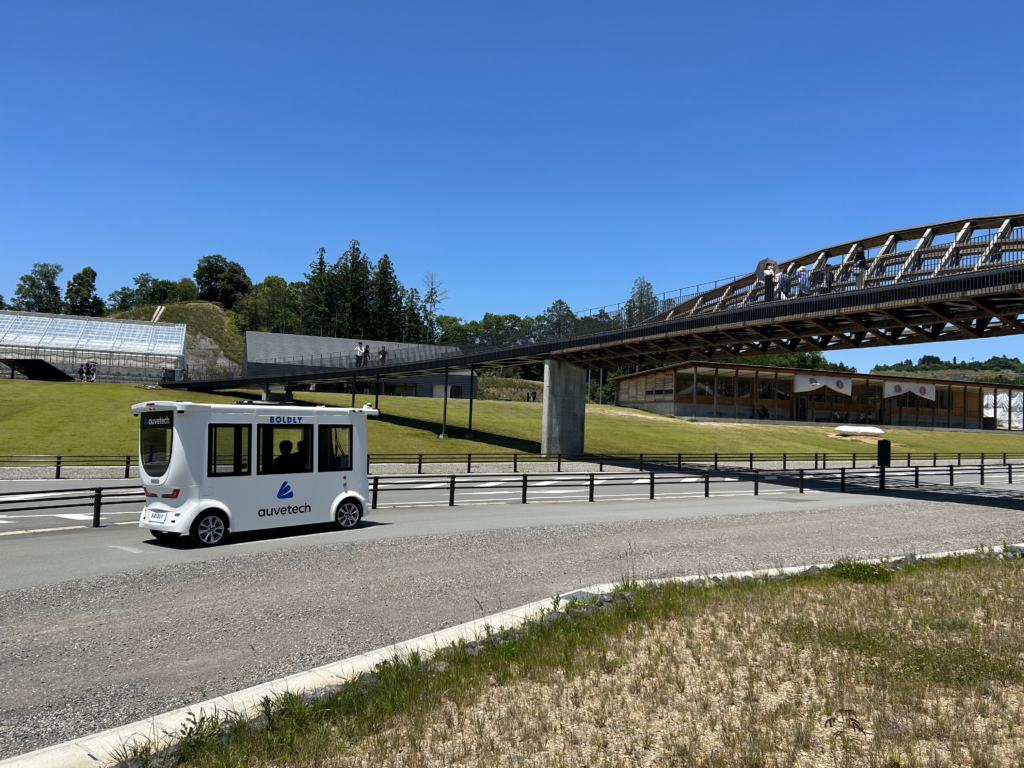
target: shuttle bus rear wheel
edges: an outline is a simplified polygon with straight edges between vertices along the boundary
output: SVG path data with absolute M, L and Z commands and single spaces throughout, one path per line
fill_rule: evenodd
M 224 542 L 227 535 L 227 522 L 223 514 L 216 510 L 208 510 L 199 514 L 193 523 L 190 530 L 190 538 L 195 545 L 205 547 L 215 546 Z
M 362 508 L 358 501 L 351 500 L 345 500 L 339 504 L 335 516 L 335 521 L 338 527 L 342 529 L 350 529 L 355 528 L 358 524 L 362 514 Z

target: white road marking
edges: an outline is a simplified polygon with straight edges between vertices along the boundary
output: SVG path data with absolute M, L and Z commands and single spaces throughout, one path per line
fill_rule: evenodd
M 433 483 L 415 487 L 415 490 L 419 490 L 437 488 L 446 487 L 450 484 L 446 482 L 440 483 Z
M 512 482 L 511 481 L 504 481 L 497 481 L 482 483 L 474 487 L 492 487 L 506 484 Z
M 71 520 L 84 521 L 92 520 L 94 516 L 80 513 L 69 513 L 67 514 L 59 514 L 45 515 L 48 516 Z
M 533 483 L 532 487 L 546 486 L 556 484 L 560 481 L 554 480 L 551 481 L 541 481 Z
M 139 549 L 124 546 L 116 545 L 108 545 L 108 548 L 116 549 L 128 552 L 134 554 L 144 554 L 144 551 Z

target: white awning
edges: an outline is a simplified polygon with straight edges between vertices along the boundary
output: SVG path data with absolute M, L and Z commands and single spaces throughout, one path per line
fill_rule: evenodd
M 935 384 L 922 382 L 920 383 L 884 381 L 883 386 L 883 397 L 888 398 L 910 392 L 920 397 L 934 401 L 936 398 L 936 389 Z
M 852 394 L 852 379 L 848 377 L 840 377 L 824 372 L 820 374 L 796 374 L 794 378 L 794 391 L 798 393 L 812 391 L 823 386 L 847 395 Z

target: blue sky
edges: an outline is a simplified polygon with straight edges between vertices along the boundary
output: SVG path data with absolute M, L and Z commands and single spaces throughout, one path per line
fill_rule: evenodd
M 445 310 L 469 320 L 488 311 L 536 314 L 560 297 L 579 310 L 623 299 L 639 274 L 661 291 L 748 271 L 762 257 L 786 258 L 877 231 L 963 216 L 1024 210 L 1022 134 L 1024 64 L 1012 31 L 1024 24 L 1024 3 L 514 3 L 13 3 L 0 3 L 0 292 L 9 299 L 18 277 L 39 260 L 61 263 L 65 279 L 86 265 L 95 267 L 104 296 L 143 270 L 168 279 L 192 273 L 197 257 L 216 252 L 242 263 L 255 280 L 270 274 L 299 279 L 320 245 L 336 258 L 353 237 L 375 258 L 387 252 L 407 286 L 431 269 L 445 280 L 451 296 Z M 861 369 L 926 353 L 982 359 L 1002 353 L 1024 357 L 1024 342 L 1013 339 L 837 353 Z

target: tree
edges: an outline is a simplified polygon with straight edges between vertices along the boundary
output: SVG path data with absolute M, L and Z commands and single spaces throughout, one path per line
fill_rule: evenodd
M 48 263 L 35 263 L 31 271 L 20 278 L 15 290 L 12 305 L 14 309 L 25 311 L 58 314 L 62 312 L 63 306 L 60 289 L 56 281 L 59 275 L 63 271 L 60 265 Z
M 624 320 L 627 327 L 632 327 L 657 314 L 659 305 L 651 284 L 642 277 L 638 277 L 635 281 L 630 297 L 623 308 Z
M 402 314 L 403 326 L 400 341 L 406 343 L 426 343 L 428 339 L 428 330 L 422 312 L 422 304 L 418 290 L 414 288 L 406 292 L 402 292 L 404 297 Z
M 107 299 L 107 304 L 109 309 L 117 312 L 123 312 L 131 309 L 135 306 L 136 294 L 133 288 L 123 286 L 110 294 Z
M 193 274 L 199 293 L 199 298 L 208 301 L 219 301 L 219 296 L 221 275 L 227 270 L 228 262 L 224 256 L 218 254 L 202 256 L 198 261 L 197 268 Z
M 437 323 L 437 313 L 440 306 L 448 297 L 448 291 L 444 287 L 444 281 L 440 279 L 436 273 L 428 271 L 422 279 L 425 290 L 423 301 L 423 313 L 430 340 L 434 341 L 438 338 L 439 330 Z
M 93 317 L 102 315 L 105 309 L 104 301 L 96 293 L 96 283 L 97 272 L 88 266 L 74 275 L 67 283 L 64 297 L 65 305 L 64 309 L 67 314 Z
M 539 336 L 544 339 L 563 339 L 572 336 L 575 331 L 576 322 L 577 318 L 567 303 L 560 299 L 554 302 L 537 320 L 540 330 Z
M 316 333 L 320 336 L 324 336 L 325 324 L 329 324 L 333 314 L 329 306 L 332 296 L 332 278 L 326 260 L 326 250 L 322 247 L 316 251 L 316 260 L 310 264 L 310 272 L 305 274 L 306 281 L 303 293 L 305 299 L 304 314 L 304 326 L 306 333 Z
M 2 294 L 0 294 L 0 310 L 2 310 L 7 309 L 7 305 Z
M 857 373 L 856 368 L 842 363 L 832 362 L 826 359 L 820 351 L 805 352 L 775 355 L 767 355 L 751 358 L 750 362 L 756 365 L 807 369 L 812 370 L 821 370 L 837 372 Z
M 377 263 L 373 271 L 371 290 L 372 298 L 372 325 L 375 338 L 387 341 L 397 341 L 401 339 L 403 328 L 403 291 L 388 255 L 384 254 Z
M 190 278 L 184 277 L 173 284 L 173 288 L 168 291 L 167 302 L 186 302 L 198 300 L 198 288 L 195 282 Z
M 218 299 L 225 309 L 232 309 L 240 297 L 246 294 L 253 284 L 242 266 L 236 262 L 230 260 L 218 279 Z
M 373 300 L 371 288 L 374 270 L 373 265 L 362 251 L 358 240 L 351 240 L 350 245 L 339 262 L 337 276 L 340 327 L 336 335 L 354 338 L 380 338 L 373 326 L 371 306 Z

